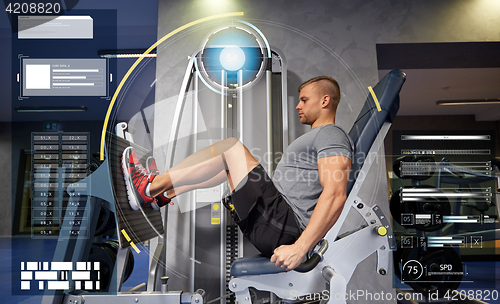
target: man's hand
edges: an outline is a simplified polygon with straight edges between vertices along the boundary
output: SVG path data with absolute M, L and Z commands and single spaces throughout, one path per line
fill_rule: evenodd
M 295 245 L 282 245 L 274 250 L 274 253 L 271 258 L 271 262 L 275 263 L 276 266 L 288 271 L 292 270 L 301 264 L 307 251 L 305 251 L 298 246 L 294 244 Z

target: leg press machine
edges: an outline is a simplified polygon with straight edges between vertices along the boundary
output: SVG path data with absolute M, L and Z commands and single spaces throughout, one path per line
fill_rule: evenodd
M 348 184 L 348 197 L 343 210 L 338 220 L 306 262 L 302 264 L 295 270 L 287 272 L 277 267 L 266 258 L 259 256 L 242 258 L 234 262 L 230 271 L 229 289 L 234 293 L 239 304 L 251 304 L 250 288 L 271 292 L 285 301 L 309 294 L 321 294 L 326 290 L 330 291 L 329 303 L 347 303 L 344 297 L 346 287 L 358 264 L 376 251 L 378 264 L 372 270 L 381 276 L 390 275 L 389 270 L 390 256 L 395 245 L 389 219 L 377 205 L 369 206 L 358 197 L 366 175 L 374 161 L 399 107 L 399 92 L 405 80 L 405 75 L 402 71 L 394 70 L 388 74 L 373 88 L 374 94 L 369 95 L 356 121 L 349 134 L 353 140 L 356 148 L 351 174 Z M 108 303 L 115 300 L 121 303 L 163 303 L 178 304 L 182 303 L 201 304 L 205 302 L 204 292 L 200 290 L 195 292 L 166 291 L 166 280 L 159 271 L 164 240 L 163 236 L 164 232 L 160 213 L 150 208 L 141 209 L 141 212 L 134 212 L 129 208 L 120 163 L 121 152 L 129 145 L 135 146 L 139 158 L 149 156 L 148 151 L 130 142 L 123 125 L 119 124 L 116 131 L 122 136 L 108 134 L 106 159 L 94 173 L 78 183 L 87 183 L 91 185 L 93 199 L 85 212 L 90 219 L 90 234 L 95 231 L 100 210 L 106 208 L 115 213 L 120 245 L 116 253 L 116 260 L 109 286 L 105 292 L 95 293 L 82 293 L 71 290 L 62 292 L 47 291 L 42 303 L 62 303 L 75 304 Z M 146 291 L 133 291 L 123 292 L 121 288 L 131 246 L 156 237 L 159 239 L 150 268 Z M 53 260 L 78 262 L 86 259 L 94 240 L 82 237 L 70 242 L 58 242 Z M 364 219 L 364 224 L 355 230 L 339 234 L 342 225 L 351 209 Z M 134 232 L 128 236 L 122 233 L 123 229 Z M 145 217 L 148 223 L 144 223 Z

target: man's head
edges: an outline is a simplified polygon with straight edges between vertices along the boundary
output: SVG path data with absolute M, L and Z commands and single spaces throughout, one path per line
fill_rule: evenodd
M 299 113 L 300 121 L 313 127 L 325 124 L 334 123 L 336 110 L 340 100 L 340 89 L 338 83 L 334 78 L 326 76 L 318 76 L 305 82 L 299 86 L 299 90 L 300 94 L 299 98 L 299 102 L 296 108 Z

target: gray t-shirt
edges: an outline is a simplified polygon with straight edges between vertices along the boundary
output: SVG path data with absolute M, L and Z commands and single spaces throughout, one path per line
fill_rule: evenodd
M 312 129 L 307 133 L 301 136 L 289 145 L 277 167 L 273 176 L 273 182 L 283 196 L 294 212 L 301 229 L 305 229 L 309 221 L 319 197 L 323 190 L 319 180 L 318 159 L 333 156 L 344 156 L 348 158 L 352 161 L 353 158 L 354 146 L 352 141 L 344 130 L 337 126 L 330 124 L 317 127 Z

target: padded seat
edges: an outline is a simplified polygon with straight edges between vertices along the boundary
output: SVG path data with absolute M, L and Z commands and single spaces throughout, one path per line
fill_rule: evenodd
M 269 258 L 262 255 L 253 256 L 241 258 L 235 261 L 232 265 L 230 271 L 230 275 L 238 277 L 241 276 L 253 275 L 268 274 L 286 272 L 286 270 L 276 266 L 271 262 Z

